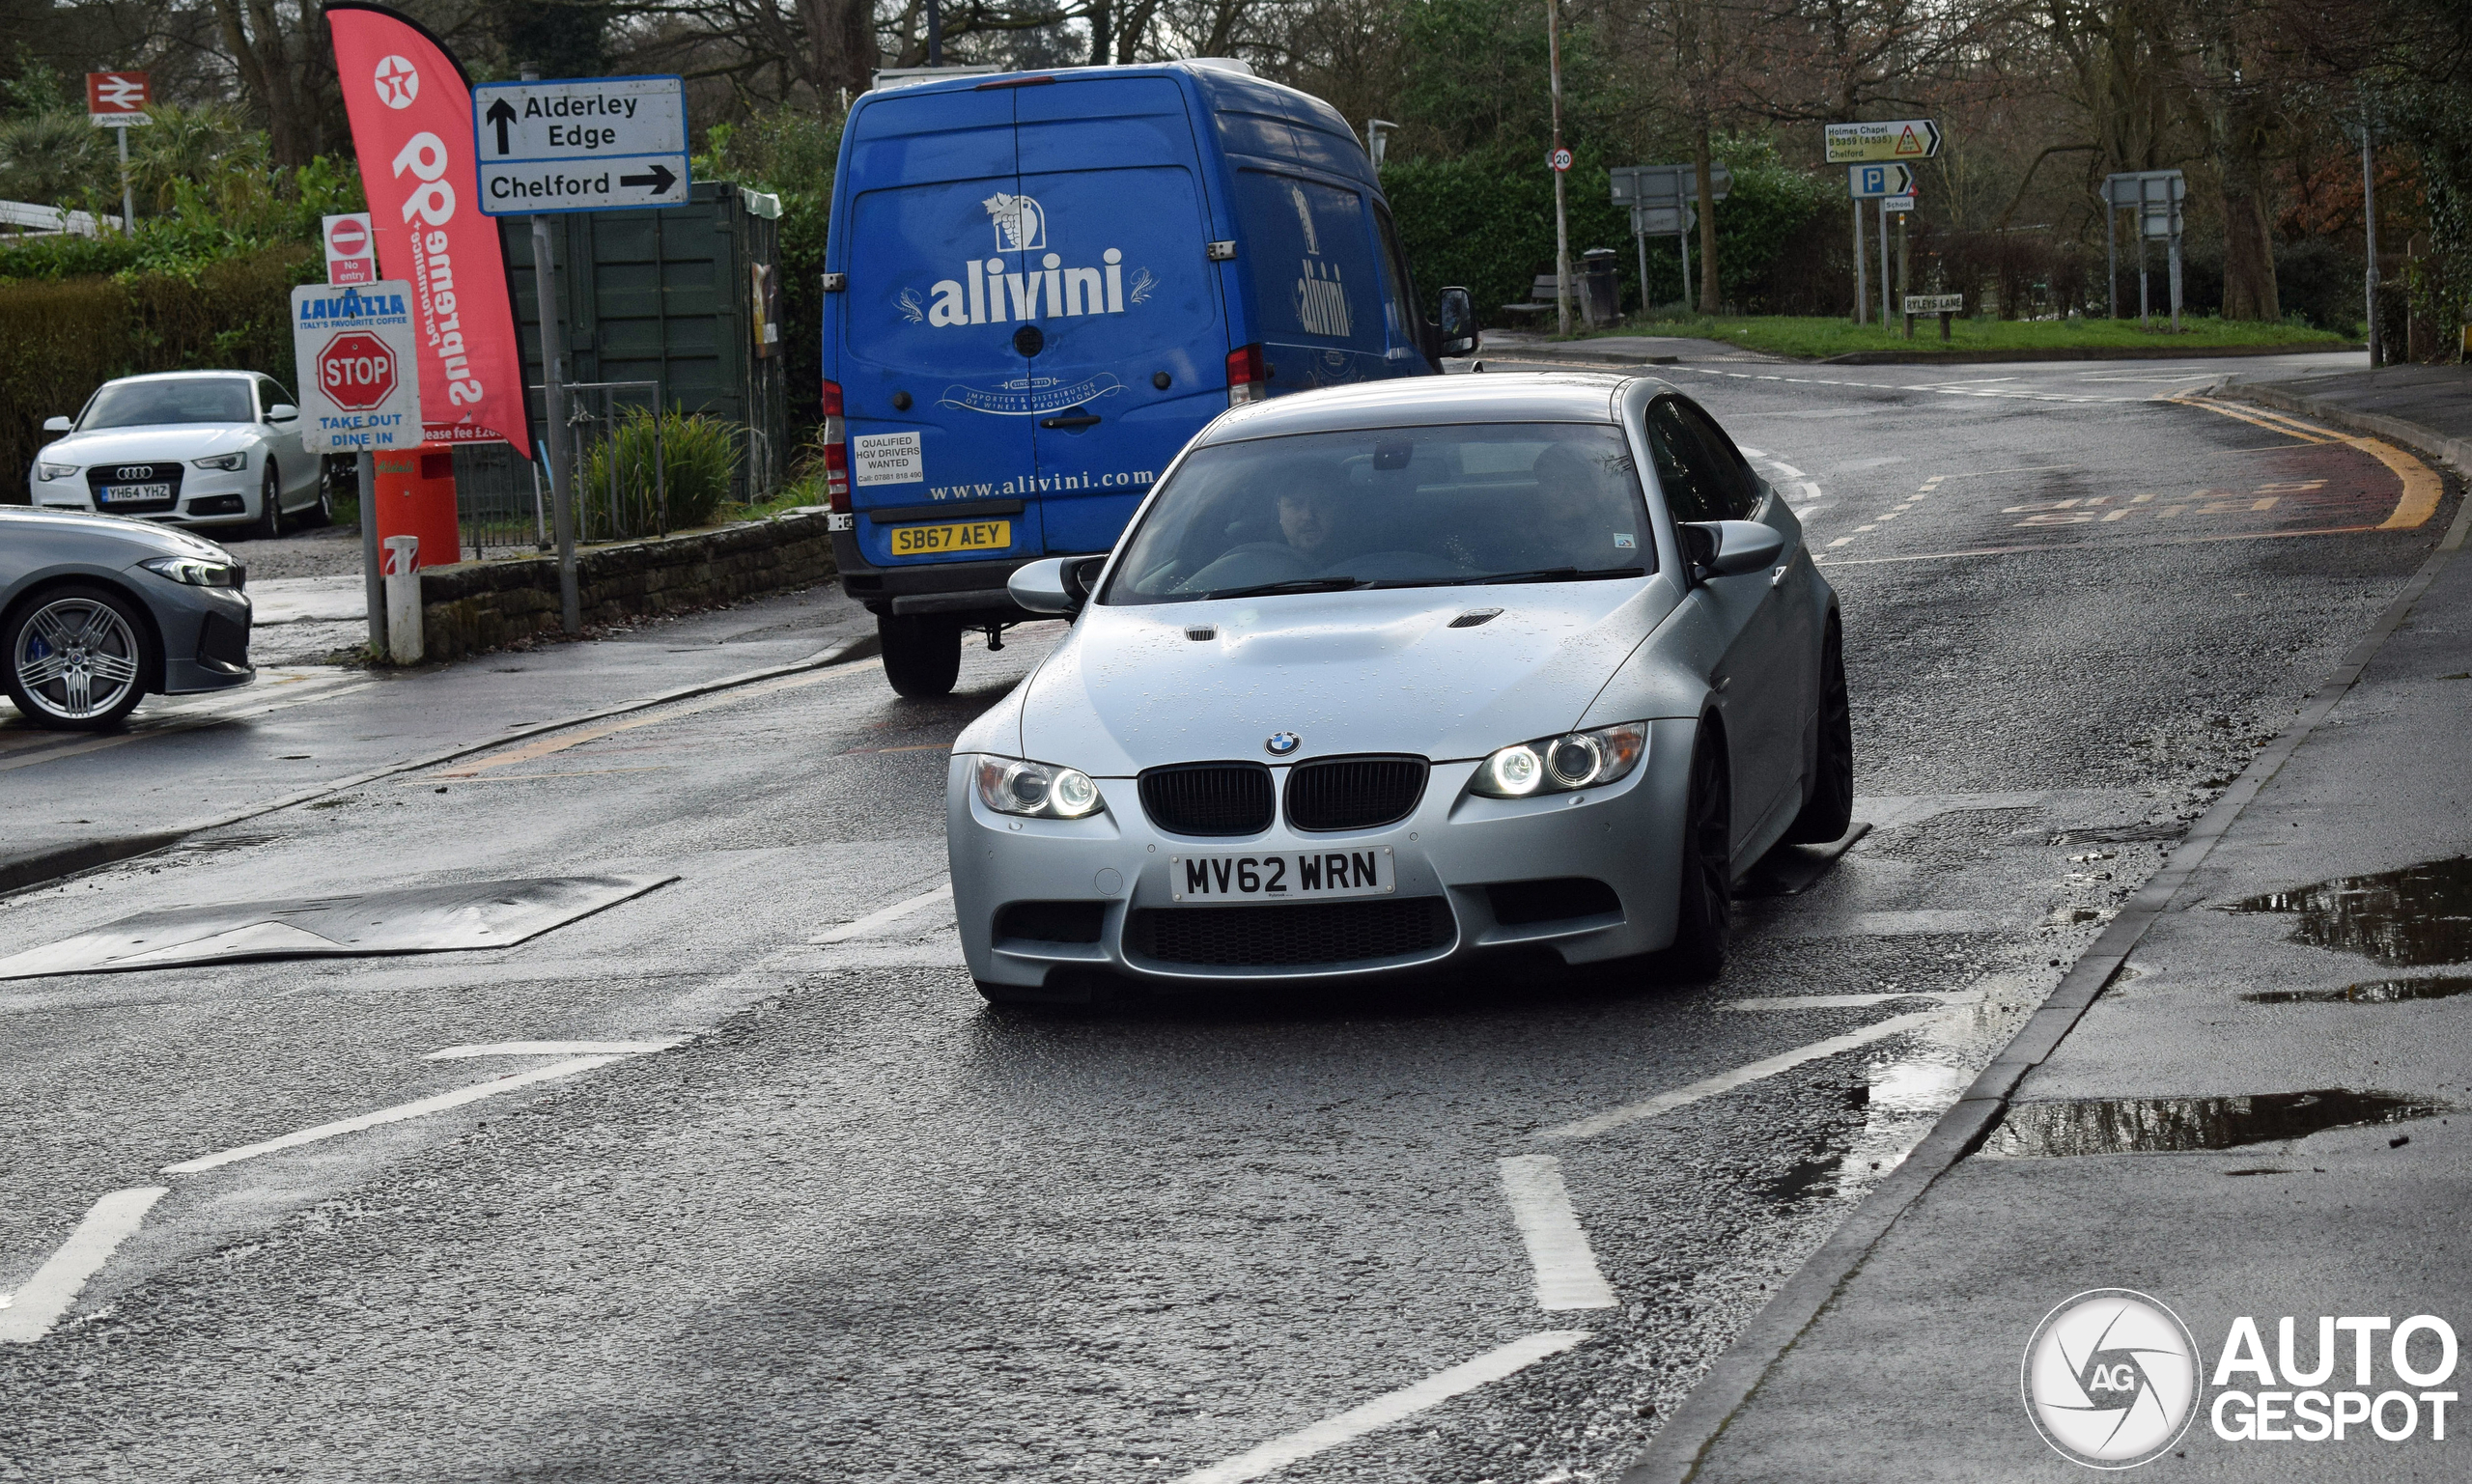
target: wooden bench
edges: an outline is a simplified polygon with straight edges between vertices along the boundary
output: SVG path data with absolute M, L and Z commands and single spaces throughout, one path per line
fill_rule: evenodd
M 1550 315 L 1556 313 L 1558 302 L 1558 275 L 1550 272 L 1534 276 L 1531 299 L 1523 302 L 1514 302 L 1501 306 L 1503 312 L 1513 315 Z M 1572 285 L 1574 314 L 1580 312 L 1579 288 L 1576 278 Z

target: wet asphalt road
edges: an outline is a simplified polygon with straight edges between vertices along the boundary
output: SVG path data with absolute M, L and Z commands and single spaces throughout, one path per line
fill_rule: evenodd
M 540 743 L 376 784 L 0 904 L 0 955 L 50 942 L 142 908 L 551 874 L 676 873 L 676 882 L 511 949 L 0 981 L 0 1292 L 22 1285 L 106 1190 L 169 1189 L 48 1337 L 0 1351 L 0 1479 L 1176 1479 L 1531 1334 L 1586 1331 L 1567 1351 L 1268 1475 L 1284 1480 L 1567 1480 L 1617 1473 L 1734 1331 L 1988 1058 L 2192 816 L 2290 713 L 2438 536 L 2457 493 L 2415 527 L 2389 530 L 2404 487 L 2374 452 L 2244 413 L 2152 400 L 2219 369 L 2132 366 L 1804 369 L 1728 360 L 1666 370 L 1775 468 L 1843 599 L 1866 837 L 1809 892 L 1742 903 L 1734 966 L 1703 988 L 1510 970 L 1480 981 L 1281 1000 L 1167 1002 L 1084 1014 L 993 1013 L 973 994 L 940 903 L 849 928 L 941 882 L 942 746 L 1053 642 L 1053 627 L 970 654 L 951 702 L 899 702 L 862 661 L 542 751 Z M 160 1166 L 560 1061 L 553 1053 L 425 1061 L 455 1045 L 698 1038 L 451 1110 L 183 1176 Z M 1499 1162 L 1553 1155 L 1617 1308 L 1541 1310 Z M 1903 1029 L 1596 1134 L 1567 1125 L 1903 1016 Z M 287 713 L 288 732 L 353 735 L 356 701 L 346 695 Z M 138 778 L 151 742 L 94 755 Z

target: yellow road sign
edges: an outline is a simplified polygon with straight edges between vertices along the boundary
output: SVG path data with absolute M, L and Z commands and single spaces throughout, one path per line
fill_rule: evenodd
M 1943 137 L 1934 120 L 1923 119 L 1826 125 L 1825 131 L 1828 163 L 1849 163 L 1923 159 L 1937 155 Z

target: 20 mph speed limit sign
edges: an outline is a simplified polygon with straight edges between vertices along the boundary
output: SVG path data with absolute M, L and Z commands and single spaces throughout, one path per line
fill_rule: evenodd
M 422 440 L 414 334 L 410 313 L 411 286 L 403 280 L 346 286 L 301 286 L 293 291 L 293 315 L 303 444 L 312 454 L 374 452 L 415 448 Z
M 1555 149 L 1549 155 L 1548 161 L 1550 168 L 1557 172 L 1567 172 L 1573 167 L 1573 154 L 1568 149 Z

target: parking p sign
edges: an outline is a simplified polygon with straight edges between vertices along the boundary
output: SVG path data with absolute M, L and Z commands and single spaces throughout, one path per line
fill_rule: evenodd
M 303 443 L 311 454 L 379 452 L 417 447 L 423 436 L 409 283 L 398 280 L 356 285 L 300 286 L 294 290 L 292 302 Z

